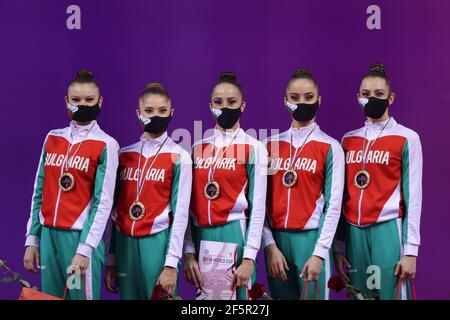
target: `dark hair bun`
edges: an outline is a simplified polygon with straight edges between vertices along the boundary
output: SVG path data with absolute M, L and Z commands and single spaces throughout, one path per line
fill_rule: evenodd
M 91 71 L 87 69 L 82 69 L 77 72 L 76 79 L 74 80 L 79 81 L 79 80 L 84 81 L 91 81 L 94 79 L 94 75 L 93 75 L 92 71 Z
M 148 83 L 145 89 L 148 90 L 158 90 L 165 91 L 165 88 L 163 84 L 159 82 L 151 82 L 149 83 Z
M 169 94 L 166 90 L 164 85 L 162 83 L 158 82 L 151 82 L 146 85 L 146 86 L 144 90 L 142 91 L 140 95 L 140 99 L 144 98 L 147 95 L 160 95 L 168 99 L 170 99 L 170 95 Z
M 219 81 L 237 82 L 237 77 L 235 73 L 231 72 L 222 72 L 219 77 Z
M 370 72 L 373 73 L 377 73 L 386 76 L 386 69 L 384 64 L 378 63 L 373 63 L 370 68 Z
M 312 73 L 307 69 L 305 68 L 299 68 L 295 70 L 292 76 L 293 79 L 300 78 L 311 78 L 312 80 L 313 76 Z

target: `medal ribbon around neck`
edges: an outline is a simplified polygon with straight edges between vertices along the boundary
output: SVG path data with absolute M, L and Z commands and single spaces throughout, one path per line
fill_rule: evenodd
M 143 189 L 143 187 L 145 183 L 145 177 L 149 171 L 153 166 L 161 150 L 165 143 L 168 139 L 168 135 L 158 149 L 154 157 L 152 162 L 149 167 L 144 174 L 144 170 L 148 161 L 149 157 L 148 159 L 147 157 L 141 170 L 140 164 L 141 166 L 141 159 L 143 151 L 143 148 L 145 144 L 148 140 L 147 139 L 142 142 L 139 156 L 138 165 L 138 177 L 136 185 L 136 202 L 139 202 L 139 197 Z
M 95 124 L 94 122 L 89 129 L 86 134 L 78 145 L 77 148 L 69 159 L 69 154 L 73 147 L 73 130 L 71 130 L 70 136 L 70 140 L 63 163 L 61 169 L 61 174 L 58 181 L 59 189 L 64 192 L 67 192 L 73 189 L 75 185 L 75 179 L 73 175 L 69 171 L 69 164 L 75 156 L 83 143 L 87 138 L 91 130 Z
M 292 149 L 290 146 L 290 163 L 289 170 L 292 170 L 293 168 L 293 164 L 298 156 L 299 156 L 307 141 L 310 136 L 316 127 L 315 123 L 313 126 L 313 127 L 308 134 L 304 141 L 300 147 L 296 148 L 294 155 L 294 158 L 292 158 Z M 293 136 L 291 131 L 290 140 L 290 145 L 292 146 L 293 141 L 292 136 Z
M 366 171 L 367 158 L 375 143 L 382 134 L 387 126 L 390 122 L 391 118 L 389 119 L 380 132 L 373 141 L 372 144 L 370 141 L 367 145 L 367 151 L 366 148 L 367 128 L 365 128 L 364 135 L 362 150 L 362 169 L 356 173 L 354 179 L 354 183 L 355 187 L 361 190 L 366 189 L 369 185 L 371 181 L 371 177 L 368 171 Z
M 71 162 L 71 161 L 77 153 L 83 143 L 87 138 L 91 130 L 95 124 L 93 124 L 89 129 L 86 134 L 81 141 L 77 147 L 77 148 L 70 158 L 69 160 L 68 156 L 73 146 L 73 131 L 71 131 L 70 138 L 70 142 L 67 149 L 66 155 L 64 159 L 64 163 L 65 171 L 68 172 L 69 168 L 69 162 Z
M 389 118 L 389 120 L 387 122 L 383 127 L 381 131 L 375 139 L 374 139 L 372 143 L 369 142 L 367 146 L 367 152 L 365 151 L 366 147 L 365 145 L 367 133 L 367 128 L 365 129 L 364 136 L 362 151 L 363 163 L 362 172 L 363 170 L 364 172 L 367 161 L 367 157 L 370 151 L 372 150 L 373 146 L 377 140 L 382 134 L 384 130 L 390 122 L 391 118 Z
M 285 187 L 289 188 L 293 187 L 296 183 L 298 178 L 296 171 L 292 168 L 294 168 L 294 164 L 297 158 L 300 154 L 306 144 L 306 143 L 316 127 L 315 123 L 312 128 L 301 145 L 295 149 L 294 157 L 292 157 L 292 153 L 293 137 L 292 131 L 291 129 L 290 138 L 290 144 L 289 157 L 290 161 L 289 168 L 287 171 L 285 171 L 282 177 L 282 182 Z

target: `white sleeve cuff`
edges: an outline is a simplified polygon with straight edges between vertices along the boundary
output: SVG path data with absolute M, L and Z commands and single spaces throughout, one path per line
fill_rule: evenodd
M 85 243 L 80 243 L 77 249 L 76 253 L 84 256 L 90 258 L 93 250 L 93 248 L 89 245 Z
M 418 245 L 410 244 L 409 245 L 408 243 L 404 245 L 404 255 L 417 256 L 418 256 L 418 251 L 419 247 Z
M 328 248 L 321 246 L 323 245 L 317 244 L 315 247 L 315 248 L 312 255 L 317 256 L 325 260 L 328 258 L 329 250 Z
M 255 261 L 258 250 L 247 246 L 244 249 L 243 259 L 244 258 L 250 259 L 254 261 Z
M 275 243 L 275 241 L 271 230 L 266 221 L 262 231 L 262 236 L 263 248 L 264 248 L 271 244 Z
M 273 244 L 275 244 L 276 243 L 274 239 L 273 238 L 273 237 L 269 239 L 264 239 L 263 242 L 264 248 L 265 248 L 270 245 Z
M 38 237 L 34 235 L 28 235 L 26 238 L 25 246 L 32 246 L 40 248 L 39 247 L 40 240 L 39 237 Z
M 165 264 L 164 266 L 172 267 L 176 269 L 177 269 L 177 267 L 179 262 L 179 258 L 174 256 L 168 255 L 166 257 Z

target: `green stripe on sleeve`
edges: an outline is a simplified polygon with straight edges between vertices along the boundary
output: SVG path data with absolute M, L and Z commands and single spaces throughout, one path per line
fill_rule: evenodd
M 106 145 L 100 158 L 99 163 L 97 167 L 94 186 L 94 192 L 93 196 L 94 200 L 93 204 L 89 213 L 89 216 L 83 228 L 80 239 L 80 243 L 85 243 L 88 236 L 91 228 L 96 216 L 101 198 L 103 192 L 103 188 L 106 171 L 107 165 L 107 148 Z
M 44 170 L 46 154 L 45 149 L 47 143 L 47 139 L 44 143 L 41 154 L 40 164 L 38 169 L 37 182 L 32 201 L 33 202 L 32 215 L 32 219 L 29 234 L 35 236 L 40 237 L 41 227 L 42 227 L 39 220 L 39 214 L 41 209 L 42 203 L 44 174 Z
M 331 145 L 327 154 L 326 161 L 325 179 L 324 192 L 325 201 L 324 206 L 323 213 L 320 218 L 319 227 L 319 236 L 316 238 L 319 239 L 321 234 L 324 222 L 329 206 L 330 199 L 331 197 L 331 193 L 333 178 L 333 151 Z
M 248 189 L 247 195 L 248 207 L 248 214 L 249 214 L 247 226 L 250 226 L 251 216 L 253 205 L 254 194 L 255 172 L 255 152 L 256 152 L 255 148 L 252 148 L 252 150 L 247 166 L 246 171 L 247 169 Z M 247 243 L 249 231 L 250 227 L 247 227 L 245 240 L 245 244 Z
M 402 189 L 403 197 L 405 205 L 405 216 L 403 220 L 402 231 L 402 237 L 403 243 L 407 243 L 408 237 L 408 220 L 409 198 L 409 189 L 410 191 L 409 184 L 409 149 L 408 140 L 406 140 L 404 146 L 402 154 Z
M 169 249 L 170 245 L 170 241 L 172 237 L 173 223 L 173 219 L 176 212 L 177 201 L 178 199 L 179 187 L 181 171 L 181 154 L 177 159 L 173 171 L 173 176 L 171 188 L 171 211 L 173 215 L 172 220 L 172 224 L 170 227 L 168 240 L 168 244 L 166 248 L 166 256 L 167 256 Z

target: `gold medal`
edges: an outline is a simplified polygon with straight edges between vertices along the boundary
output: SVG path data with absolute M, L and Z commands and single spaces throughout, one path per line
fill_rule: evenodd
M 132 205 L 130 206 L 129 211 L 129 216 L 133 221 L 137 221 L 143 218 L 145 214 L 145 206 L 139 201 L 134 201 Z
M 290 188 L 296 184 L 297 180 L 297 174 L 295 170 L 291 169 L 284 173 L 282 178 L 282 182 L 285 187 Z
M 70 173 L 68 172 L 64 172 L 59 179 L 59 187 L 62 191 L 67 192 L 73 189 L 75 184 L 75 180 L 74 176 Z
M 218 183 L 214 180 L 210 180 L 205 186 L 204 191 L 205 196 L 208 200 L 212 200 L 217 199 L 220 193 L 220 188 Z
M 354 183 L 355 187 L 362 190 L 367 188 L 369 186 L 371 178 L 369 173 L 364 169 L 360 170 L 362 171 L 357 172 L 354 178 Z

